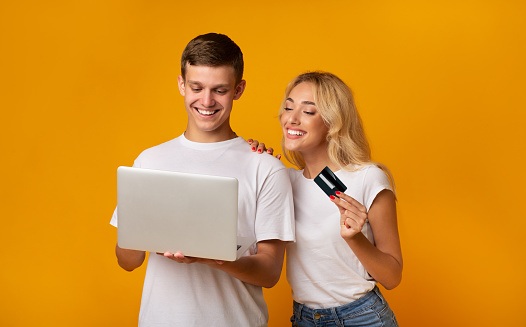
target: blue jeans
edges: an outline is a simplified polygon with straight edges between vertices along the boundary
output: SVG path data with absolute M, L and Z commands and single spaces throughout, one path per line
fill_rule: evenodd
M 393 312 L 377 287 L 358 300 L 342 306 L 324 309 L 312 309 L 304 305 L 294 301 L 293 306 L 293 314 L 291 321 L 293 327 L 330 327 L 337 326 L 341 327 L 348 326 L 396 327 L 399 326 Z

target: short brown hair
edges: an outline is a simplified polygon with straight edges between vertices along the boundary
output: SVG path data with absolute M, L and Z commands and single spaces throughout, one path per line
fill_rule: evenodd
M 237 85 L 242 80 L 244 67 L 243 55 L 239 46 L 226 35 L 214 33 L 207 33 L 209 34 L 200 35 L 189 42 L 183 52 L 181 59 L 181 75 L 185 80 L 186 65 L 209 66 L 215 67 L 220 66 L 230 66 L 234 68 Z

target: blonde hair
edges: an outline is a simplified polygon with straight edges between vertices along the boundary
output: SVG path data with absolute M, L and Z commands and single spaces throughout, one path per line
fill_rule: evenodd
M 355 104 L 351 89 L 339 78 L 333 74 L 319 71 L 303 73 L 293 79 L 287 86 L 279 113 L 280 119 L 286 106 L 286 100 L 293 88 L 302 83 L 307 82 L 312 83 L 315 104 L 318 111 L 328 129 L 327 138 L 328 143 L 327 150 L 330 160 L 339 165 L 342 170 L 353 171 L 367 165 L 373 164 L 379 167 L 388 175 L 394 191 L 394 180 L 391 173 L 387 167 L 380 163 L 371 161 L 371 150 L 363 128 L 362 121 Z M 305 162 L 301 153 L 294 151 L 288 151 L 284 146 L 284 138 L 282 138 L 282 146 L 285 157 L 300 169 L 305 169 Z

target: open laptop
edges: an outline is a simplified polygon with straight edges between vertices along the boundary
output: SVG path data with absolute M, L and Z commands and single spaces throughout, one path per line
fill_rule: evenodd
M 240 257 L 255 243 L 254 239 L 237 236 L 238 209 L 238 182 L 236 178 L 203 175 L 128 167 L 119 167 L 117 171 L 117 184 L 118 246 L 123 248 L 163 253 L 169 251 L 173 253 L 180 251 L 183 255 L 220 260 L 233 261 Z

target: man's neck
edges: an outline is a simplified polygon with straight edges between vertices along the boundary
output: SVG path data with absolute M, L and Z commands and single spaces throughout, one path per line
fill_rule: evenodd
M 237 137 L 237 135 L 234 131 L 230 129 L 226 131 L 219 132 L 213 131 L 193 131 L 187 128 L 184 134 L 185 138 L 192 142 L 203 143 L 213 143 L 225 141 L 232 139 Z

